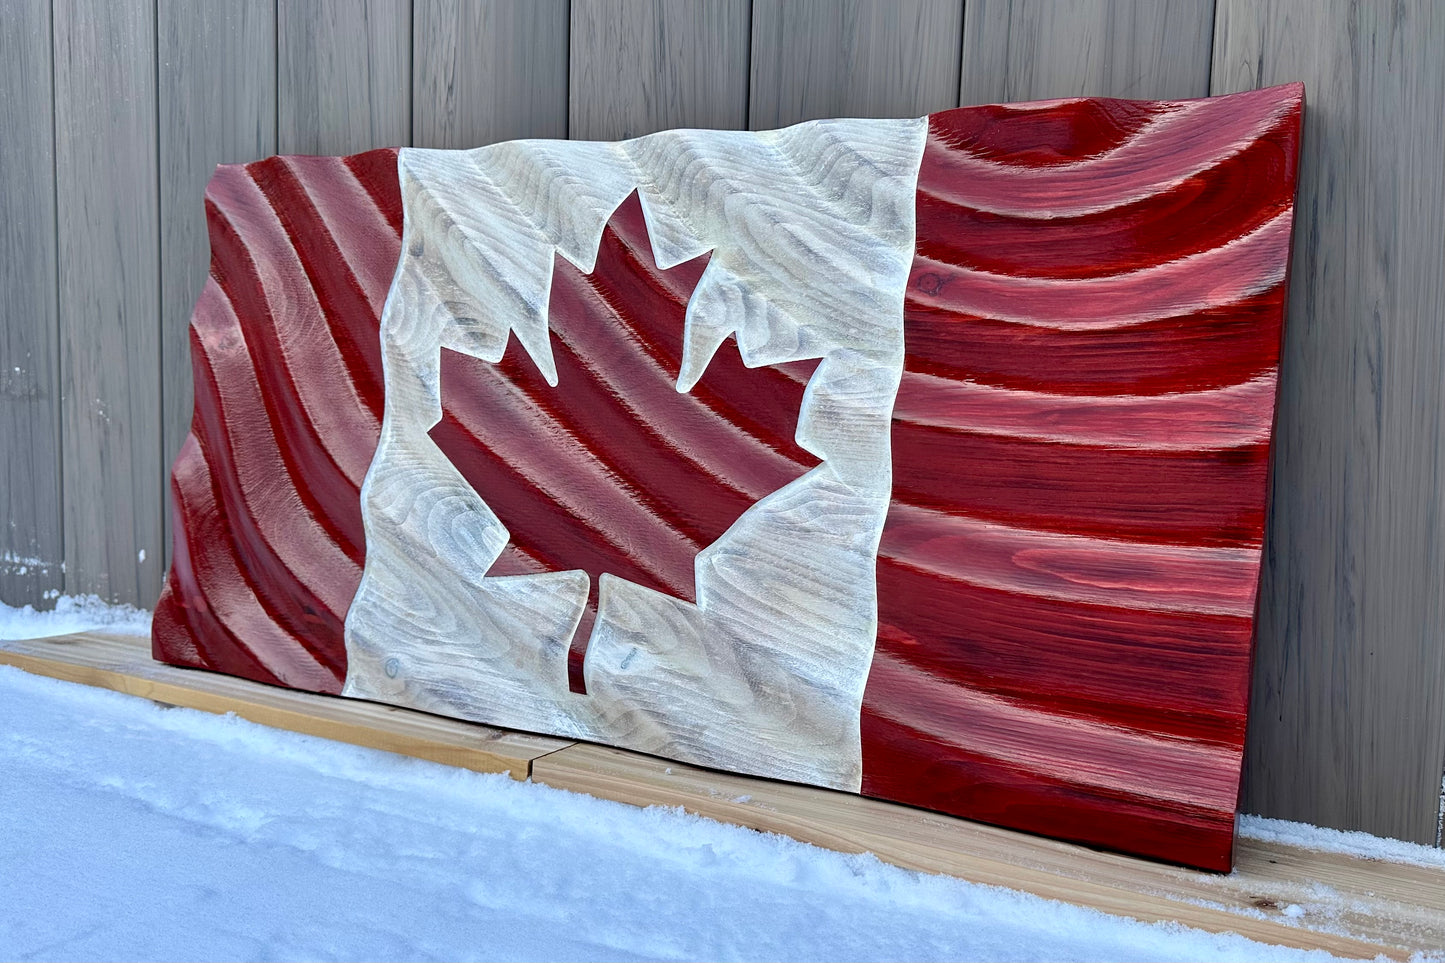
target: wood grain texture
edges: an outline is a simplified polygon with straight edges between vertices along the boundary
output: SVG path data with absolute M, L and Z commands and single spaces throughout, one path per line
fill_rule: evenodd
M 750 60 L 749 127 L 761 131 L 821 117 L 913 117 L 957 106 L 964 4 L 958 0 L 844 0 L 756 0 L 753 5 Z
M 188 431 L 193 403 L 190 358 L 189 319 L 207 274 L 209 259 L 203 198 L 206 184 L 217 164 L 253 161 L 276 152 L 275 0 L 254 0 L 216 5 L 164 0 L 158 4 L 160 216 L 161 244 L 162 457 L 167 465 L 173 462 Z
M 518 780 L 528 779 L 531 760 L 570 745 L 562 740 L 492 729 L 390 706 L 315 696 L 228 676 L 173 667 L 151 661 L 145 640 L 100 634 L 81 634 L 26 641 L 0 641 L 0 664 L 12 665 L 34 674 L 105 688 L 164 703 L 218 714 L 231 713 L 260 724 L 483 772 L 505 773 Z
M 285 154 L 341 155 L 411 143 L 412 0 L 277 0 L 278 152 Z
M 367 569 L 347 619 L 347 693 L 512 726 L 608 742 L 732 769 L 856 790 L 860 779 L 856 720 L 874 632 L 873 561 L 889 493 L 888 417 L 902 364 L 903 289 L 913 251 L 912 204 L 923 121 L 816 121 L 778 134 L 702 131 L 665 132 L 618 144 L 518 141 L 463 153 L 405 149 L 399 160 L 407 212 L 403 262 L 381 323 L 387 388 L 385 422 L 363 495 L 367 532 Z M 676 396 L 708 383 L 714 355 L 735 350 L 749 369 L 821 358 L 801 403 L 781 419 L 820 466 L 748 472 L 764 454 L 730 458 L 758 430 L 704 386 L 692 403 Z M 735 524 L 690 529 L 678 475 L 624 469 L 627 422 L 641 423 L 642 440 L 744 492 Z M 545 384 L 477 377 L 478 392 L 445 388 L 442 348 L 494 366 L 513 334 Z M 584 698 L 569 691 L 566 653 L 589 599 L 589 572 L 604 572 L 586 657 Z M 482 448 L 493 464 L 488 485 L 476 490 L 430 433 L 445 416 L 457 422 L 456 448 Z M 673 269 L 695 283 L 667 293 L 673 312 L 638 299 Z M 618 399 L 613 430 L 589 433 L 581 425 Z M 509 543 L 531 566 L 491 572 Z M 575 358 L 607 388 L 588 400 Z M 606 546 L 566 544 L 580 526 Z M 598 260 L 606 223 L 615 216 L 609 258 Z M 645 353 L 631 368 L 611 361 L 617 351 Z M 668 424 L 665 414 L 678 404 L 692 417 Z M 670 323 L 666 338 L 647 334 L 644 326 Z M 783 230 L 803 243 L 778 247 Z M 818 260 L 849 270 L 813 271 Z M 541 508 L 515 512 L 524 497 Z M 641 371 L 641 383 L 616 376 Z
M 710 262 L 706 255 L 664 271 L 655 264 L 640 198 L 633 193 L 610 215 L 592 272 L 584 273 L 564 259 L 555 259 L 547 315 L 553 384 L 517 344 L 496 364 L 444 349 L 441 368 L 442 421 L 429 433 L 443 453 L 498 515 L 512 536 L 493 574 L 526 574 L 545 570 L 582 569 L 590 580 L 586 610 L 572 636 L 568 667 L 571 690 L 585 693 L 584 657 L 598 610 L 604 575 L 623 577 L 640 586 L 696 603 L 696 553 L 714 542 L 757 501 L 815 467 L 819 461 L 793 441 L 806 385 L 816 365 L 805 362 L 784 369 L 747 369 L 739 353 L 726 346 L 709 361 L 706 383 L 688 394 L 676 390 L 688 301 Z M 538 457 L 537 439 L 569 437 L 601 457 L 589 471 L 585 459 Z M 576 521 L 561 521 L 552 495 L 533 482 L 537 472 L 573 475 L 564 497 Z M 522 397 L 536 412 L 512 418 Z
M 196 414 L 172 472 L 173 560 L 153 621 L 154 655 L 173 664 L 211 668 L 266 682 L 330 692 L 339 691 L 346 672 L 343 621 L 361 575 L 364 550 L 359 491 L 380 430 L 381 383 L 378 321 L 399 253 L 402 214 L 394 150 L 378 150 L 346 158 L 286 157 L 216 168 L 205 195 L 212 268 L 192 316 L 191 335 Z
M 1230 866 L 1301 109 L 1297 85 L 1189 103 L 1088 100 L 949 110 L 922 120 L 811 121 L 776 132 L 675 131 L 614 143 L 521 140 L 465 152 L 406 149 L 345 159 L 285 158 L 219 171 L 210 188 L 214 275 L 196 315 L 198 429 L 176 469 L 183 544 L 155 624 L 156 652 L 171 661 L 837 788 L 1216 869 Z M 580 688 L 568 684 L 568 649 L 583 659 Z M 758 370 L 822 358 L 812 372 Z M 820 465 L 792 457 L 789 436 Z
M 1297 84 L 1228 98 L 1165 102 L 1078 99 L 1020 106 L 963 108 L 932 115 L 919 177 L 917 251 L 905 309 L 905 369 L 893 415 L 893 501 L 879 551 L 879 632 L 862 716 L 865 794 L 1214 869 L 1228 869 L 1243 740 L 1253 614 L 1263 537 L 1266 483 L 1302 104 Z
M 481 4 L 466 0 L 417 0 L 413 13 L 414 38 L 412 95 L 413 147 L 469 149 L 505 140 L 524 138 L 567 138 L 568 114 L 569 5 L 567 0 L 500 0 Z
M 27 641 L 0 641 L 0 662 L 38 675 L 107 688 L 172 705 L 240 715 L 257 723 L 485 772 L 503 772 L 561 788 L 641 806 L 678 806 L 713 819 L 786 835 L 844 853 L 867 851 L 903 867 L 1005 886 L 1145 920 L 1177 921 L 1215 931 L 1231 931 L 1279 945 L 1324 949 L 1343 956 L 1401 958 L 1445 944 L 1445 876 L 1440 869 L 1306 850 L 1292 845 L 1241 838 L 1236 872 L 1228 875 L 1202 873 L 1098 851 L 845 794 L 708 771 L 625 752 L 484 727 L 397 708 L 278 689 L 228 677 L 156 665 L 145 659 L 144 642 L 134 638 L 86 634 Z M 1297 916 L 1284 913 L 1291 903 L 1304 911 Z
M 1310 96 L 1281 395 L 1271 524 L 1262 593 L 1257 667 L 1243 805 L 1246 810 L 1435 844 L 1445 724 L 1445 479 L 1439 455 L 1445 442 L 1441 374 L 1445 369 L 1445 113 L 1445 11 L 1436 3 L 1371 4 L 1282 2 L 1263 6 L 1220 0 L 1213 75 L 1215 92 L 1246 89 L 1285 78 L 1304 80 Z
M 161 414 L 158 182 L 154 3 L 131 0 L 97 6 L 77 0 L 57 0 L 54 9 L 59 306 L 63 411 L 62 432 L 66 591 L 148 606 L 158 594 L 163 574 Z
M 624 139 L 670 128 L 746 129 L 748 107 L 749 0 L 701 0 L 692 4 L 664 0 L 573 0 L 571 7 L 570 56 L 569 137 L 588 141 Z
M 597 746 L 579 744 L 534 761 L 533 781 L 635 805 L 679 807 L 705 817 L 791 837 L 842 852 L 869 852 L 883 860 L 909 869 L 953 875 L 981 884 L 1003 886 L 1145 921 L 1176 922 L 1214 932 L 1234 932 L 1266 943 L 1329 951 L 1344 957 L 1406 959 L 1436 949 L 1445 933 L 1445 872 L 1241 840 L 1238 869 L 1229 875 L 1201 873 L 942 816 L 863 797 L 709 771 Z M 1296 918 L 1282 912 L 1293 903 L 1305 912 Z
M 1085 96 L 1172 100 L 1206 96 L 1209 92 L 1211 38 L 1215 0 L 1071 0 L 1065 4 L 1049 0 L 969 0 L 966 4 L 959 103 L 968 105 Z
M 15 605 L 40 602 L 45 594 L 63 589 L 59 370 L 51 20 L 49 0 L 18 0 L 0 18 L 0 176 L 0 460 L 0 600 Z

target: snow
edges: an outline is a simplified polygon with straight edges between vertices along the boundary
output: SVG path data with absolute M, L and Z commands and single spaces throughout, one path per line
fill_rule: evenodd
M 867 855 L 845 855 L 660 808 L 642 809 L 264 727 L 0 668 L 0 939 L 0 959 L 637 959 L 1324 960 L 1330 957 L 1167 924 L 1146 924 L 1016 892 L 898 869 Z M 145 614 L 62 598 L 63 616 L 0 607 L 0 634 L 143 626 Z M 1251 832 L 1280 831 L 1262 821 L 1247 821 Z
M 29 605 L 17 608 L 0 602 L 0 640 L 13 640 L 46 637 L 92 630 L 99 630 L 114 634 L 148 636 L 150 632 L 151 612 L 124 605 L 108 605 L 96 596 L 53 596 L 55 603 L 53 610 L 39 611 Z
M 1445 868 L 1445 850 L 1390 838 L 1384 838 L 1357 831 L 1343 831 L 1252 815 L 1241 815 L 1237 821 L 1237 833 L 1239 837 L 1370 859 L 1383 860 L 1432 868 Z

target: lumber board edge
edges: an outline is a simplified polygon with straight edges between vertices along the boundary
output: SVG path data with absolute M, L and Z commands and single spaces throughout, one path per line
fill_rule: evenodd
M 505 773 L 517 780 L 529 779 L 532 760 L 571 744 L 566 740 L 502 730 L 390 706 L 282 689 L 215 673 L 152 662 L 145 639 L 86 633 L 42 639 L 0 642 L 0 662 L 39 675 L 113 690 L 168 704 L 219 714 L 232 713 L 255 723 L 487 773 Z
M 535 761 L 533 781 L 639 806 L 660 805 L 845 852 L 866 852 L 903 868 L 955 876 L 973 882 L 1006 887 L 1147 922 L 1175 922 L 1217 933 L 1232 932 L 1263 942 L 1305 949 L 1322 949 L 1345 957 L 1408 959 L 1413 952 L 1430 948 L 1433 937 L 1445 932 L 1445 913 L 1411 906 L 1394 918 L 1371 922 L 1374 913 L 1396 909 L 1387 898 L 1362 904 L 1346 917 L 1334 912 L 1311 919 L 1291 919 L 1284 910 L 1297 903 L 1289 896 L 1310 889 L 1310 880 L 1274 879 L 1258 871 L 1221 876 L 1143 860 L 966 821 L 864 797 L 722 773 L 581 742 Z M 1362 896 L 1375 877 L 1355 866 L 1366 861 L 1345 859 L 1331 881 L 1340 884 L 1353 872 L 1358 877 L 1349 897 Z M 1425 870 L 1438 886 L 1445 885 L 1445 872 Z M 1267 865 L 1279 853 L 1264 852 L 1253 861 Z M 1396 866 L 1375 867 L 1374 874 L 1389 874 Z M 1320 855 L 1301 850 L 1306 860 Z
M 601 746 L 502 730 L 391 706 L 282 689 L 219 674 L 155 663 L 144 639 L 85 633 L 26 641 L 0 641 L 0 663 L 41 675 L 215 713 L 231 712 L 256 723 L 485 772 L 493 772 L 634 805 L 676 806 L 702 816 L 845 852 L 868 853 L 901 867 L 997 885 L 1149 922 L 1175 922 L 1214 932 L 1233 932 L 1264 942 L 1361 958 L 1405 958 L 1445 946 L 1445 869 L 1416 867 L 1240 838 L 1235 873 L 1221 875 L 1184 869 L 844 793 L 724 773 Z

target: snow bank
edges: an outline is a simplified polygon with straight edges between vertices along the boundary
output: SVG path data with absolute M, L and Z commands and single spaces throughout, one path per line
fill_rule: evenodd
M 46 637 L 93 630 L 99 630 L 115 634 L 150 636 L 151 612 L 126 605 L 108 605 L 95 595 L 77 596 L 50 595 L 56 600 L 54 610 L 38 611 L 30 605 L 18 608 L 0 602 L 0 640 L 14 640 Z
M 691 959 L 1286 960 L 1331 958 L 1168 925 L 1144 924 L 1011 891 L 906 871 L 865 856 L 844 855 L 663 809 L 643 810 L 561 791 L 326 741 L 0 668 L 0 867 L 0 958 L 53 959 Z
M 1343 831 L 1252 815 L 1240 815 L 1237 821 L 1238 837 L 1290 845 L 1318 851 L 1403 863 L 1432 868 L 1445 868 L 1445 850 L 1389 838 L 1384 838 L 1357 831 Z

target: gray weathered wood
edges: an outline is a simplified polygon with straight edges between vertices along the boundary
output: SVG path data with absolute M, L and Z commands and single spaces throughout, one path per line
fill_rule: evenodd
M 1252 811 L 1430 843 L 1435 842 L 1445 728 L 1445 489 L 1442 383 L 1445 379 L 1445 80 L 1445 8 L 1430 0 L 1384 5 L 1288 0 L 1264 5 L 1220 0 L 1212 85 L 1217 94 L 1300 79 L 1306 83 L 1308 108 L 1276 442 L 1272 514 L 1264 577 L 1243 806 Z
M 197 4 L 182 0 L 162 0 L 158 5 L 159 69 L 158 73 L 161 255 L 162 442 L 164 465 L 172 463 L 188 430 L 193 405 L 188 326 L 190 315 L 208 272 L 209 252 L 204 207 L 205 186 L 216 164 L 247 162 L 276 152 L 276 29 L 274 0 L 240 0 L 225 4 Z M 169 515 L 166 511 L 166 559 L 170 557 Z
M 749 125 L 756 130 L 775 128 L 814 118 L 847 116 L 872 117 L 912 117 L 957 106 L 963 13 L 962 0 L 756 0 L 753 7 Z
M 694 2 L 668 2 L 664 0 L 573 0 L 571 12 L 569 136 L 574 139 L 603 140 L 623 139 L 670 128 L 746 129 L 747 123 L 749 34 L 749 0 L 698 0 Z
M 413 100 L 414 146 L 465 149 L 516 138 L 567 138 L 568 85 L 568 0 L 504 0 L 483 4 L 461 0 L 417 0 L 414 11 Z
M 1206 96 L 1208 92 L 1214 0 L 993 0 L 969 0 L 966 4 L 960 92 L 960 104 L 974 104 L 1033 100 L 1087 95 L 1145 99 L 1177 99 Z
M 411 136 L 411 0 L 277 0 L 278 149 L 280 153 L 343 155 L 379 147 L 409 145 Z
M 56 172 L 64 533 L 67 592 L 92 592 L 114 600 L 153 605 L 162 582 L 162 462 L 160 436 L 159 250 L 155 34 L 155 6 L 148 0 L 119 0 L 101 5 L 77 0 L 56 0 L 54 10 Z
M 0 600 L 18 605 L 39 602 L 45 593 L 63 588 L 61 562 L 63 555 L 60 480 L 56 242 L 54 191 L 52 56 L 49 0 L 18 0 L 0 18 Z

